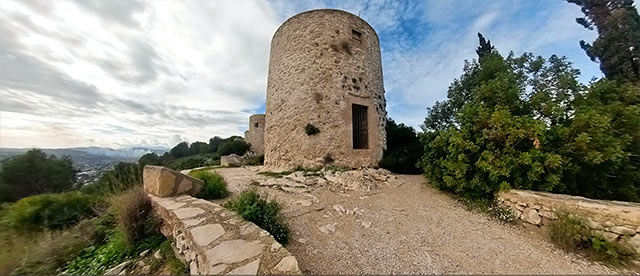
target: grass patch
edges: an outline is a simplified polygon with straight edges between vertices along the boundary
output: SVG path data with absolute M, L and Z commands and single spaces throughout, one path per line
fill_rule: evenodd
M 181 261 L 176 258 L 174 252 L 172 248 L 172 244 L 170 240 L 165 240 L 160 246 L 160 251 L 163 257 L 164 257 L 172 275 L 183 275 L 188 274 L 187 268 L 185 266 Z
M 300 166 L 300 169 L 297 168 L 293 170 L 284 171 L 280 172 L 274 172 L 270 171 L 258 172 L 258 174 L 264 175 L 270 177 L 277 178 L 281 178 L 284 176 L 288 175 L 297 171 L 301 171 L 303 170 Z
M 227 188 L 227 184 L 223 177 L 219 174 L 214 172 L 206 171 L 191 171 L 189 175 L 202 180 L 204 184 L 202 188 L 196 197 L 208 200 L 213 199 L 218 199 L 226 197 L 229 193 Z
M 93 220 L 84 220 L 77 225 L 69 229 L 63 231 L 37 232 L 36 234 L 26 235 L 17 234 L 12 236 L 10 241 L 6 240 L 2 240 L 2 249 L 7 252 L 0 255 L 0 267 L 1 274 L 5 275 L 10 273 L 15 274 L 26 274 L 30 275 L 39 274 L 55 275 L 60 272 L 60 268 L 79 254 L 85 248 L 94 242 L 95 234 L 95 219 Z M 10 260 L 18 261 L 12 264 Z
M 284 176 L 291 174 L 295 172 L 301 171 L 305 172 L 305 175 L 316 175 L 316 176 L 320 175 L 320 171 L 324 168 L 327 170 L 341 170 L 347 167 L 333 166 L 325 166 L 327 167 L 320 166 L 312 168 L 305 168 L 301 166 L 296 166 L 293 170 L 289 170 L 280 172 L 274 172 L 268 171 L 262 172 L 258 172 L 258 174 L 264 175 L 270 177 L 278 178 L 282 178 Z M 349 170 L 348 168 L 343 171 L 345 171 Z
M 553 242 L 564 250 L 571 251 L 581 251 L 594 258 L 602 261 L 606 261 L 615 264 L 620 264 L 630 259 L 635 255 L 632 251 L 621 246 L 616 243 L 607 241 L 604 237 L 593 233 L 581 218 L 564 212 L 558 212 L 558 220 L 554 221 L 550 226 L 550 235 Z
M 280 213 L 281 207 L 277 201 L 273 200 L 269 201 L 261 196 L 255 189 L 251 189 L 244 191 L 234 199 L 223 204 L 223 206 L 236 212 L 244 219 L 254 223 L 271 234 L 275 240 L 282 244 L 286 244 L 288 242 L 289 234 L 289 230 L 288 226 L 284 221 Z

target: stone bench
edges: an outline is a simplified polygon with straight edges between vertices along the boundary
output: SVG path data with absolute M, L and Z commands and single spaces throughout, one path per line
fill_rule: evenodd
M 301 274 L 296 258 L 292 255 L 266 231 L 252 223 L 244 220 L 236 214 L 214 203 L 187 195 L 172 195 L 168 197 L 160 197 L 150 192 L 150 196 L 155 214 L 162 220 L 161 232 L 166 236 L 174 239 L 174 250 L 178 259 L 184 262 L 188 267 L 190 274 L 198 274 L 221 275 L 226 274 L 245 275 L 268 274 Z M 147 187 L 181 184 L 172 177 L 144 177 L 145 191 L 172 190 L 168 188 L 152 189 Z M 157 172 L 164 169 L 176 174 L 177 172 L 164 168 L 160 169 L 155 166 L 145 166 L 144 172 L 146 176 L 148 169 Z M 149 181 L 159 181 L 162 183 L 146 183 Z

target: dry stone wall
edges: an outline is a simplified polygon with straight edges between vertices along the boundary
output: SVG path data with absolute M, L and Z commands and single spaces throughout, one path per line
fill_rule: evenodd
M 548 225 L 558 218 L 558 212 L 565 212 L 577 216 L 583 219 L 594 235 L 599 235 L 611 242 L 618 243 L 625 247 L 634 250 L 640 257 L 640 204 L 636 203 L 590 199 L 582 197 L 533 191 L 517 190 L 510 190 L 499 193 L 498 199 L 502 204 L 510 208 L 519 219 L 525 223 L 540 226 Z
M 287 20 L 276 32 L 271 43 L 266 108 L 265 153 L 265 166 L 267 170 L 291 169 L 298 166 L 315 167 L 332 160 L 334 164 L 349 167 L 376 166 L 386 145 L 386 111 L 379 44 L 375 30 L 359 17 L 340 10 L 314 10 L 299 14 Z M 367 149 L 353 149 L 352 104 L 367 106 Z M 308 123 L 320 129 L 318 134 L 308 135 L 304 129 Z
M 178 258 L 186 264 L 189 269 L 190 274 L 210 274 L 219 275 L 228 274 L 245 275 L 268 274 L 301 274 L 296 259 L 267 232 L 254 224 L 243 220 L 235 214 L 218 205 L 208 201 L 184 195 L 177 197 L 162 198 L 151 196 L 154 209 L 163 222 L 162 232 L 165 236 L 172 237 L 175 241 L 175 251 Z
M 173 238 L 174 242 L 173 246 L 177 257 L 187 265 L 190 274 L 227 275 L 288 274 L 301 274 L 296 258 L 291 254 L 267 232 L 250 222 L 245 221 L 233 212 L 226 209 L 214 203 L 187 195 L 175 195 L 160 197 L 152 192 L 168 190 L 161 186 L 175 186 L 175 181 L 170 177 L 144 177 L 145 191 L 151 191 L 150 196 L 154 212 L 162 221 L 161 231 L 165 236 Z M 156 166 L 145 166 L 144 175 L 151 176 L 157 174 L 162 175 L 165 169 L 174 174 L 180 174 L 165 168 L 161 169 Z

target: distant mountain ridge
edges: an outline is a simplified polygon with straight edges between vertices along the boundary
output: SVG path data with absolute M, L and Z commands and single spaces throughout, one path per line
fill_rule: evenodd
M 59 157 L 66 155 L 70 156 L 75 162 L 84 163 L 83 160 L 85 161 L 97 159 L 118 160 L 124 161 L 131 160 L 131 161 L 136 160 L 141 156 L 147 153 L 154 152 L 160 155 L 168 151 L 168 149 L 163 147 L 133 147 L 116 149 L 104 147 L 76 147 L 72 148 L 63 148 L 53 149 L 41 148 L 45 153 Z M 0 159 L 3 159 L 23 153 L 31 149 L 32 148 L 0 148 Z

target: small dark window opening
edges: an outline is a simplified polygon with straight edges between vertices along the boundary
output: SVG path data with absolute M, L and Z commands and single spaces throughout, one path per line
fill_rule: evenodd
M 362 33 L 356 30 L 352 29 L 352 39 L 357 40 L 355 41 L 361 42 L 362 37 Z
M 254 125 L 257 129 L 259 127 L 259 123 L 254 123 Z
M 368 130 L 367 111 L 368 107 L 360 105 L 354 104 L 352 106 L 352 114 L 353 148 L 356 149 L 368 149 Z

